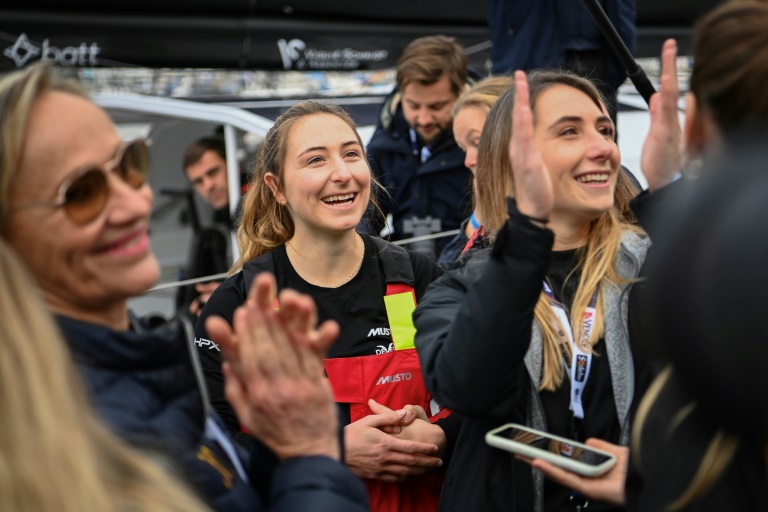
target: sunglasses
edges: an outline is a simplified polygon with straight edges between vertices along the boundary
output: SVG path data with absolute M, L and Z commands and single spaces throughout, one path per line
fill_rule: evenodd
M 27 202 L 11 205 L 11 209 L 42 207 L 63 207 L 69 218 L 77 224 L 84 225 L 96 219 L 104 209 L 109 196 L 108 173 L 113 171 L 124 181 L 135 189 L 139 189 L 146 183 L 149 167 L 149 161 L 148 142 L 142 138 L 122 143 L 118 149 L 114 158 L 103 166 L 87 168 L 70 176 L 61 184 L 57 198 L 53 201 L 41 202 Z

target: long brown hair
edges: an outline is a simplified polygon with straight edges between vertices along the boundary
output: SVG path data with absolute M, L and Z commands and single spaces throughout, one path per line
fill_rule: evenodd
M 0 280 L 3 284 L 3 292 L 0 296 L 0 323 L 3 327 L 0 336 L 0 410 L 4 411 L 0 435 L 0 509 L 21 512 L 49 511 L 76 512 L 91 510 L 114 512 L 137 510 L 175 512 L 208 510 L 190 492 L 153 462 L 135 452 L 98 422 L 90 409 L 76 371 L 57 329 L 24 266 L 7 243 L 0 238 Z
M 578 254 L 581 271 L 571 310 L 572 331 L 576 339 L 585 339 L 583 324 L 581 320 L 596 290 L 598 294 L 595 323 L 588 342 L 590 347 L 604 336 L 604 321 L 601 300 L 603 286 L 617 286 L 625 282 L 615 271 L 615 262 L 618 248 L 625 230 L 640 231 L 624 220 L 615 207 L 591 222 L 587 244 Z M 514 196 L 511 176 L 514 171 L 509 160 L 508 147 L 512 135 L 511 118 L 514 99 L 514 86 L 502 94 L 491 110 L 485 124 L 478 149 L 477 176 L 476 190 L 479 215 L 487 229 L 492 233 L 497 232 L 507 218 L 506 196 Z M 535 317 L 541 327 L 544 340 L 544 366 L 541 389 L 554 390 L 561 384 L 564 373 L 562 346 L 570 354 L 570 343 L 563 343 L 558 320 L 546 296 L 542 293 L 535 307 Z M 601 111 L 607 111 L 595 86 L 587 80 L 565 71 L 537 71 L 529 75 L 530 100 L 535 120 L 537 99 L 546 90 L 556 85 L 564 85 L 579 90 L 589 97 Z
M 364 145 L 356 128 L 356 124 L 345 110 L 336 104 L 313 101 L 304 101 L 293 106 L 279 116 L 261 144 L 250 179 L 250 184 L 243 202 L 243 208 L 237 231 L 237 238 L 241 256 L 231 269 L 230 274 L 240 270 L 246 262 L 283 244 L 293 236 L 295 227 L 288 209 L 279 203 L 264 179 L 268 172 L 276 176 L 279 189 L 282 192 L 284 165 L 290 132 L 296 123 L 307 116 L 323 114 L 335 115 L 351 127 L 364 152 Z M 380 212 L 375 196 L 371 194 L 370 202 L 373 209 Z M 371 174 L 371 187 L 381 187 Z M 363 158 L 367 161 L 364 153 Z
M 690 89 L 699 104 L 703 106 L 721 131 L 730 132 L 750 122 L 764 119 L 768 112 L 768 95 L 764 94 L 768 79 L 768 3 L 760 0 L 733 0 L 719 6 L 699 21 L 695 29 L 692 44 L 694 62 L 690 80 Z

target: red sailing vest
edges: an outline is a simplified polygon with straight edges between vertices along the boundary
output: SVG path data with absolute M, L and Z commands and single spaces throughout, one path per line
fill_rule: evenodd
M 437 407 L 425 386 L 418 357 L 414 345 L 415 328 L 412 319 L 412 314 L 416 306 L 413 271 L 408 253 L 402 248 L 375 237 L 370 237 L 375 245 L 384 270 L 386 289 L 384 299 L 394 350 L 383 354 L 354 357 L 325 359 L 325 368 L 333 390 L 336 402 L 349 404 L 352 423 L 373 413 L 366 404 L 371 398 L 395 411 L 408 404 L 421 406 L 434 421 L 450 414 L 450 410 Z M 439 494 L 443 481 L 443 471 L 437 470 L 421 476 L 411 477 L 400 483 L 390 483 L 377 480 L 365 480 L 373 512 L 433 512 L 437 510 Z M 256 275 L 255 270 L 244 268 L 246 289 Z

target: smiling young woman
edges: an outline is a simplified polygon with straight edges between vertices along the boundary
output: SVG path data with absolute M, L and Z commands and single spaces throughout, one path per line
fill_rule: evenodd
M 507 453 L 485 445 L 485 432 L 508 422 L 522 423 L 563 437 L 583 441 L 592 436 L 623 444 L 628 441 L 630 407 L 633 397 L 633 366 L 626 329 L 626 304 L 630 285 L 638 273 L 649 243 L 641 231 L 625 222 L 615 209 L 614 198 L 620 155 L 613 138 L 613 125 L 598 92 L 589 81 L 565 72 L 536 72 L 528 80 L 523 72 L 515 75 L 515 86 L 503 92 L 489 113 L 479 142 L 476 185 L 480 218 L 493 237 L 493 248 L 476 252 L 455 274 L 437 281 L 415 312 L 416 342 L 428 387 L 439 401 L 465 416 L 446 480 L 453 483 L 442 492 L 441 510 L 573 510 L 571 491 L 545 481 Z M 609 504 L 590 503 L 590 510 L 613 510 Z
M 442 453 L 456 421 L 433 403 L 424 385 L 413 343 L 412 311 L 440 270 L 431 259 L 355 231 L 364 215 L 371 210 L 373 180 L 364 148 L 351 117 L 341 108 L 331 104 L 308 101 L 293 106 L 277 119 L 261 146 L 237 232 L 242 256 L 232 270 L 240 270 L 218 288 L 206 305 L 197 325 L 196 335 L 213 405 L 233 432 L 245 446 L 253 441 L 240 431 L 240 425 L 224 395 L 220 354 L 206 327 L 207 318 L 216 315 L 232 323 L 233 313 L 246 299 L 253 277 L 261 272 L 274 273 L 278 290 L 293 289 L 312 297 L 317 304 L 319 321 L 334 320 L 341 325 L 340 337 L 330 349 L 324 367 L 345 418 L 345 462 L 355 474 L 365 479 L 374 511 L 435 510 L 442 476 L 432 470 L 440 466 Z M 389 409 L 408 408 L 407 418 L 394 421 Z M 392 382 L 393 375 L 409 375 Z

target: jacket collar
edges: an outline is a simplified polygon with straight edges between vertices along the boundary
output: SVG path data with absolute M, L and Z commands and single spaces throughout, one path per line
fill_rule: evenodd
M 138 444 L 162 441 L 167 444 L 174 444 L 173 450 L 183 446 L 195 446 L 199 441 L 204 430 L 206 409 L 195 366 L 182 322 L 172 321 L 152 331 L 141 329 L 121 333 L 105 326 L 88 323 L 59 315 L 56 319 L 86 387 L 92 403 L 106 421 L 124 438 Z

